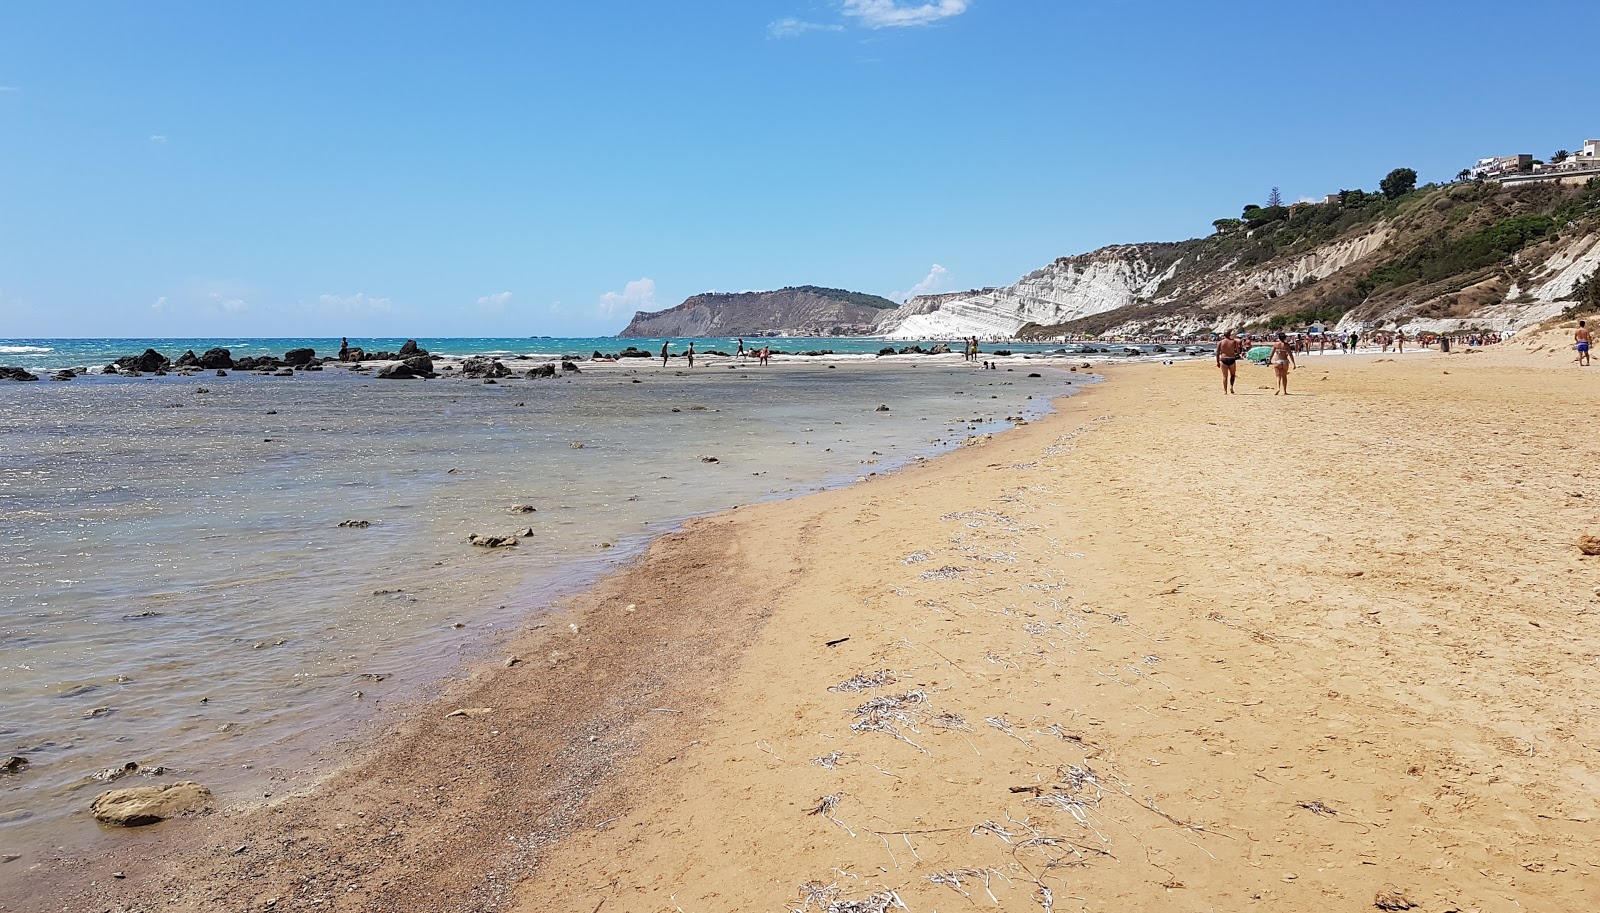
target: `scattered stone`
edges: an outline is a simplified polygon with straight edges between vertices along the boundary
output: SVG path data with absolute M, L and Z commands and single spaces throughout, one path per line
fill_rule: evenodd
M 1394 890 L 1379 892 L 1375 897 L 1374 906 L 1380 910 L 1393 911 L 1402 911 L 1414 909 L 1418 906 L 1404 896 L 1401 892 Z
M 29 761 L 25 757 L 17 756 L 12 756 L 0 763 L 0 772 L 9 773 L 14 773 L 18 772 L 23 768 L 29 765 Z
M 387 365 L 379 370 L 375 376 L 381 379 L 416 379 L 420 376 L 403 362 Z
M 347 520 L 339 523 L 338 528 L 346 528 L 365 529 L 371 527 L 371 521 L 365 520 Z
M 576 364 L 571 361 L 561 361 L 561 369 L 563 372 L 574 373 L 580 373 L 580 370 Z
M 1585 535 L 1578 540 L 1578 547 L 1582 554 L 1589 556 L 1593 556 L 1600 555 L 1600 537 Z
M 511 547 L 518 544 L 518 538 L 514 536 L 482 536 L 474 534 L 468 538 L 469 543 L 476 546 L 487 548 L 496 548 Z
M 581 442 L 573 442 L 568 446 L 572 449 L 585 449 L 585 444 Z
M 474 718 L 492 713 L 494 708 L 481 707 L 477 708 L 464 708 L 458 709 L 446 715 L 446 719 L 455 717 L 468 718 Z
M 107 782 L 111 782 L 140 771 L 140 765 L 136 762 L 130 761 L 119 767 L 105 768 L 92 775 L 91 779 Z
M 885 404 L 881 404 L 876 407 L 875 412 L 887 412 L 891 409 Z
M 51 376 L 51 380 L 59 382 L 73 380 L 78 375 L 72 369 L 62 369 Z
M 183 781 L 158 787 L 139 787 L 106 791 L 95 797 L 90 807 L 95 819 L 108 825 L 132 827 L 150 824 L 209 806 L 212 794 L 207 788 L 191 781 Z
M 510 509 L 511 513 L 522 514 L 537 512 L 537 508 L 533 505 L 529 504 L 514 504 Z
M 91 719 L 109 715 L 115 711 L 111 708 L 107 707 L 98 707 L 85 711 L 84 716 L 85 719 Z
M 1042 378 L 1042 374 L 1038 373 L 1029 373 L 1027 376 L 1030 378 Z
M 720 462 L 719 458 L 712 456 L 704 456 L 700 459 L 702 463 L 716 463 Z
M 40 378 L 21 367 L 0 367 L 0 379 L 23 382 L 36 381 Z
M 526 538 L 534 535 L 534 529 L 530 527 L 525 527 L 516 531 L 513 535 L 519 538 Z

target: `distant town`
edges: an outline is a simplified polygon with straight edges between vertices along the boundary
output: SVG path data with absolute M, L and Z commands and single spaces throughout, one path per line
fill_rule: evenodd
M 1461 170 L 1456 177 L 1461 180 L 1492 180 L 1507 184 L 1513 184 L 1543 181 L 1584 181 L 1600 175 L 1600 140 L 1591 139 L 1584 141 L 1581 151 L 1574 153 L 1564 149 L 1558 150 L 1547 160 L 1535 159 L 1531 154 L 1519 154 L 1479 159 L 1474 167 Z

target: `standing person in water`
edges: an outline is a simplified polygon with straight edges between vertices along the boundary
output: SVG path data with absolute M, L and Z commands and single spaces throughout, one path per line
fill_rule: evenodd
M 1287 395 L 1288 376 L 1291 366 L 1297 367 L 1294 357 L 1293 348 L 1288 342 L 1285 334 L 1280 332 L 1271 350 L 1269 357 L 1269 362 L 1275 373 L 1278 385 L 1275 395 Z
M 1222 374 L 1223 389 L 1225 394 L 1235 393 L 1234 387 L 1236 379 L 1237 367 L 1237 361 L 1241 357 L 1242 343 L 1236 338 L 1233 330 L 1228 330 L 1218 343 L 1216 353 L 1216 363 Z
M 1590 366 L 1590 351 L 1592 339 L 1590 331 L 1586 327 L 1586 321 L 1580 320 L 1574 334 L 1579 366 Z
M 668 360 L 668 350 L 670 343 L 669 341 L 664 341 L 661 350 L 661 358 L 663 367 L 667 366 Z

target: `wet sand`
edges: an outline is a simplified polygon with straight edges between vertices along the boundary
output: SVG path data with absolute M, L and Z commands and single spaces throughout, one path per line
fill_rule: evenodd
M 42 892 L 5 909 L 704 911 L 825 909 L 840 900 L 921 910 L 1400 909 L 1483 911 L 1586 908 L 1596 867 L 1595 712 L 1600 679 L 1596 565 L 1575 547 L 1580 535 L 1600 533 L 1595 443 L 1585 421 L 1599 376 L 1569 366 L 1568 357 L 1510 347 L 1486 354 L 1304 358 L 1287 398 L 1273 397 L 1267 368 L 1242 368 L 1239 397 L 1223 398 L 1209 363 L 1129 366 L 1044 420 L 853 488 L 747 507 L 693 522 L 509 647 L 521 663 L 495 661 L 396 728 L 310 797 L 157 826 L 101 859 L 52 862 L 25 880 Z M 493 708 L 481 716 L 445 717 L 456 708 Z

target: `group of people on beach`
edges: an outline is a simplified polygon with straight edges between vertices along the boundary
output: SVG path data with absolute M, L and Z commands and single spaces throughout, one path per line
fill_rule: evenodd
M 963 338 L 964 348 L 964 361 L 973 362 L 977 362 L 980 351 L 978 338 L 975 336 Z
M 1234 394 L 1238 361 L 1244 358 L 1246 344 L 1229 329 L 1218 342 L 1215 355 L 1217 364 L 1222 374 L 1224 394 Z M 1272 343 L 1267 362 L 1273 368 L 1277 384 L 1274 395 L 1287 395 L 1289 370 L 1299 368 L 1295 358 L 1295 348 L 1285 333 L 1279 332 Z

